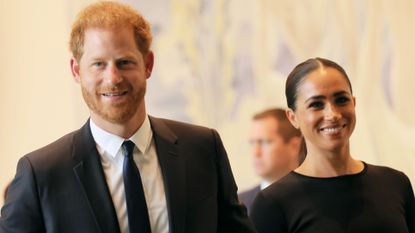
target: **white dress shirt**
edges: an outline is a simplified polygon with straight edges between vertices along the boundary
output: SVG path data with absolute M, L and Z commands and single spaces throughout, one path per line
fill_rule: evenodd
M 124 139 L 118 136 L 105 131 L 94 124 L 92 120 L 90 122 L 91 131 L 96 144 L 97 149 L 101 157 L 101 161 L 105 175 L 106 181 L 110 192 L 117 216 L 121 233 L 129 233 L 128 224 L 128 217 L 126 205 L 123 176 L 123 163 L 124 157 L 122 151 L 122 143 L 126 140 L 130 140 L 134 142 L 136 146 L 133 154 L 134 160 L 140 172 L 142 182 L 149 214 L 149 217 L 152 233 L 168 233 L 169 229 L 168 213 L 163 179 L 159 163 L 153 138 L 153 134 L 148 116 L 147 115 L 142 125 L 134 135 L 128 139 Z
M 271 183 L 267 181 L 263 180 L 262 182 L 261 180 L 260 186 L 261 191 L 262 190 L 268 187 Z

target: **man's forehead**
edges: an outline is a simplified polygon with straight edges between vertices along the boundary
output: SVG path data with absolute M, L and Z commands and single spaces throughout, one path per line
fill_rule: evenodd
M 253 121 L 254 124 L 258 124 L 265 125 L 265 124 L 269 125 L 273 125 L 278 126 L 278 121 L 275 117 L 271 116 L 266 116 L 261 118 L 255 119 Z

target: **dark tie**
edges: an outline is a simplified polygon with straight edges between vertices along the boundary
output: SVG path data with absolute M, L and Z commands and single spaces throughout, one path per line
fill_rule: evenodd
M 151 231 L 148 213 L 143 187 L 141 180 L 140 173 L 134 161 L 133 156 L 133 152 L 135 145 L 132 141 L 125 141 L 122 146 L 124 148 L 124 152 L 123 152 L 125 156 L 123 166 L 123 173 L 125 192 L 126 201 L 128 214 L 129 230 L 130 233 L 151 233 Z

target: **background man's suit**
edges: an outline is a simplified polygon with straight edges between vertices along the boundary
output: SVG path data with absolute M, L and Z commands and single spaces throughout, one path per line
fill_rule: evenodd
M 13 232 L 21 233 L 25 232 L 83 233 L 119 233 L 118 222 L 97 150 L 87 122 L 82 128 L 67 135 L 47 146 L 25 156 L 19 161 L 16 176 L 9 189 L 8 197 L 3 208 L 0 223 L 0 233 Z M 158 157 L 164 180 L 171 233 L 212 233 L 216 232 L 233 233 L 254 232 L 252 225 L 246 216 L 245 210 L 238 202 L 236 194 L 237 189 L 226 154 L 219 136 L 214 130 L 163 119 L 150 117 Z
M 239 200 L 246 206 L 248 213 L 249 214 L 251 210 L 251 207 L 256 196 L 261 190 L 260 185 L 258 185 L 254 187 L 253 188 L 243 192 L 239 194 Z

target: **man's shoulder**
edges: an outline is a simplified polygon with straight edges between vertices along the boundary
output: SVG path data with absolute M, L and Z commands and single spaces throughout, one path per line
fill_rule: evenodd
M 48 144 L 25 155 L 23 157 L 29 160 L 33 164 L 48 164 L 57 163 L 60 161 L 64 162 L 64 157 L 70 157 L 73 151 L 75 142 L 84 140 L 81 138 L 79 138 L 83 132 L 83 128 L 76 130 L 71 132 Z
M 239 194 L 240 198 L 248 198 L 256 195 L 257 193 L 261 191 L 260 186 L 261 185 L 257 185 L 257 186 L 251 188 L 247 190 L 243 191 Z
M 174 128 L 194 129 L 205 130 L 209 130 L 209 128 L 204 126 L 194 124 L 182 121 L 173 120 L 173 119 L 162 118 L 151 116 L 149 116 L 151 123 L 159 124 L 161 123 Z
M 241 202 L 247 207 L 249 213 L 251 211 L 251 207 L 253 203 L 256 196 L 261 190 L 259 185 L 256 186 L 252 188 L 242 192 L 238 194 L 238 197 Z
M 216 130 L 203 126 L 185 122 L 169 119 L 161 118 L 150 116 L 150 121 L 153 129 L 157 132 L 164 132 L 169 131 L 176 135 L 180 137 L 193 137 L 198 136 L 207 135 L 211 137 L 213 133 L 216 133 Z

